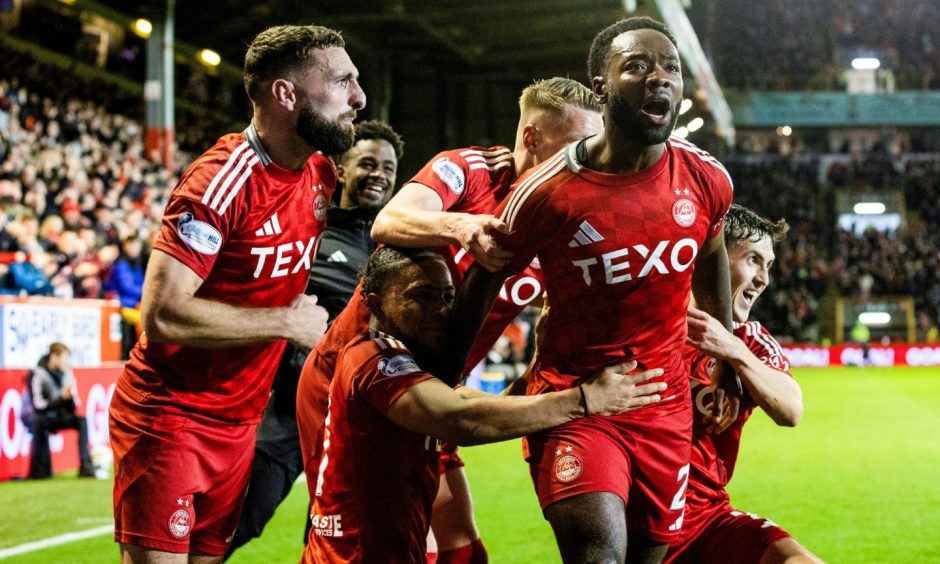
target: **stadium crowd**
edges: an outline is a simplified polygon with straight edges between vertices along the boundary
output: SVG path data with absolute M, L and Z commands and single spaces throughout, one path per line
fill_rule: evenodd
M 712 53 L 727 54 L 717 59 L 720 82 L 727 86 L 764 90 L 838 90 L 843 82 L 842 73 L 853 56 L 877 54 L 883 61 L 883 67 L 892 70 L 896 89 L 940 89 L 939 69 L 940 48 L 935 30 L 940 26 L 940 4 L 932 0 L 839 0 L 828 2 L 759 3 L 746 0 L 723 0 L 715 6 L 717 17 L 710 36 Z M 748 45 L 748 57 L 737 56 L 741 44 Z
M 819 153 L 805 153 L 785 155 L 773 153 L 743 154 L 724 160 L 737 184 L 736 201 L 769 214 L 786 214 L 792 232 L 779 245 L 773 283 L 775 292 L 756 307 L 755 315 L 779 337 L 800 342 L 819 341 L 819 301 L 829 292 L 844 296 L 866 299 L 878 295 L 910 296 L 914 299 L 919 339 L 923 339 L 940 324 L 940 283 L 937 276 L 940 265 L 937 249 L 940 244 L 940 157 L 924 153 L 917 159 L 906 153 L 891 154 L 876 147 L 834 166 L 827 166 Z M 900 229 L 892 233 L 869 229 L 861 234 L 833 227 L 836 223 L 835 194 L 836 190 L 847 190 L 851 193 L 868 193 L 895 190 L 902 192 L 906 203 L 906 220 Z

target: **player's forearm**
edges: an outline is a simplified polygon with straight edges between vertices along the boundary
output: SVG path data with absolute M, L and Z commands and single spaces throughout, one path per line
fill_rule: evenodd
M 288 334 L 288 318 L 291 314 L 290 308 L 244 308 L 195 297 L 187 297 L 169 303 L 154 305 L 152 311 L 145 311 L 142 318 L 144 331 L 150 341 L 208 348 L 225 348 L 269 341 L 281 338 L 293 338 Z
M 505 279 L 505 274 L 489 272 L 476 263 L 468 270 L 458 290 L 452 310 L 447 341 L 446 355 L 439 359 L 434 373 L 447 384 L 453 386 L 460 378 L 470 349 L 492 306 Z
M 696 263 L 692 279 L 692 291 L 698 307 L 713 316 L 728 330 L 732 331 L 730 272 L 727 251 L 724 244 L 724 237 L 722 232 L 708 241 Z M 741 396 L 742 390 L 738 378 L 732 370 L 719 366 L 716 373 L 718 377 L 717 385 L 731 395 Z
M 578 418 L 584 414 L 580 390 L 575 388 L 543 395 L 505 397 L 495 396 L 467 399 L 461 409 L 452 415 L 454 435 L 451 440 L 462 446 L 490 443 L 515 438 L 560 425 Z
M 743 384 L 752 398 L 777 425 L 792 427 L 798 424 L 803 412 L 802 394 L 799 384 L 787 375 L 766 365 L 742 344 L 739 352 L 729 359 L 731 366 L 740 377 Z
M 460 244 L 457 238 L 456 223 L 463 214 L 454 212 L 432 211 L 415 208 L 385 208 L 377 217 L 372 227 L 371 236 L 378 243 L 406 247 L 418 247 L 441 246 Z

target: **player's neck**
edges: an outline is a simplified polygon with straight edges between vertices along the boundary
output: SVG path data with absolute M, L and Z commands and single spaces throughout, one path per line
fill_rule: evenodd
M 290 124 L 277 124 L 256 114 L 253 120 L 254 125 L 264 149 L 268 154 L 273 162 L 284 169 L 295 171 L 302 170 L 315 149 L 311 147 L 301 138 L 296 134 L 296 128 Z
M 641 145 L 619 133 L 616 129 L 608 128 L 603 135 L 598 135 L 587 140 L 588 168 L 600 172 L 612 174 L 625 174 L 638 172 L 655 164 L 662 156 L 665 149 L 665 142 L 654 145 Z

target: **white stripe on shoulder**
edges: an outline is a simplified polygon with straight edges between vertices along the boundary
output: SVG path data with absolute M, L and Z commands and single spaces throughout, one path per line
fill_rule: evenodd
M 214 190 L 218 184 L 226 175 L 236 161 L 239 160 L 239 156 L 244 150 L 250 146 L 249 142 L 247 140 L 236 147 L 230 155 L 225 164 L 213 178 L 208 187 L 201 201 L 204 204 L 208 204 Z
M 754 328 L 754 336 L 764 347 L 769 353 L 781 356 L 785 356 L 782 349 L 779 344 L 773 336 L 759 325 Z
M 234 199 L 245 183 L 247 179 L 252 173 L 255 165 L 260 162 L 260 156 L 255 155 L 248 162 L 246 168 L 236 182 L 229 191 L 229 192 L 221 207 L 217 210 L 220 215 L 225 213 L 233 199 Z
M 218 188 L 215 193 L 214 197 L 208 205 L 212 209 L 217 210 L 224 198 L 228 189 L 231 185 L 241 174 L 246 164 L 254 158 L 257 158 L 253 151 L 246 151 L 239 159 L 237 164 L 227 175 L 225 179 Z
M 717 159 L 708 153 L 700 149 L 696 146 L 678 137 L 670 137 L 669 142 L 674 147 L 689 152 L 696 156 L 701 160 L 712 165 L 725 175 L 732 190 L 734 190 L 734 184 L 728 171 Z
M 543 183 L 565 169 L 564 151 L 558 153 L 543 165 L 510 194 L 509 198 L 509 202 L 501 215 L 501 219 L 508 224 L 511 230 L 520 209 L 531 194 Z
M 469 149 L 462 151 L 458 153 L 460 156 L 465 157 L 471 155 L 477 155 L 489 158 L 503 155 L 507 155 L 511 154 L 508 148 L 502 147 L 495 150 L 489 151 L 485 151 L 473 149 Z

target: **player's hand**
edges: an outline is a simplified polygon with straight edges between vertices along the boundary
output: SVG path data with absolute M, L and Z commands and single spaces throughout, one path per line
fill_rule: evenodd
M 594 375 L 582 385 L 589 415 L 613 415 L 648 405 L 661 400 L 660 393 L 667 388 L 664 382 L 644 383 L 663 374 L 663 369 L 655 369 L 629 374 L 638 367 L 635 361 L 606 368 Z
M 298 345 L 307 348 L 314 348 L 322 338 L 327 328 L 328 312 L 317 304 L 317 296 L 300 294 L 287 306 L 288 332 L 288 339 Z
M 729 396 L 720 388 L 712 388 L 712 394 L 713 401 L 705 406 L 706 410 L 710 414 L 703 417 L 706 424 L 706 432 L 713 434 L 719 434 L 727 430 L 738 417 L 740 406 L 740 398 L 735 396 Z
M 498 271 L 508 264 L 512 254 L 498 246 L 493 237 L 494 232 L 509 233 L 509 226 L 499 219 L 491 215 L 479 215 L 461 214 L 454 227 L 456 240 L 482 267 L 492 272 Z
M 706 312 L 689 305 L 687 312 L 687 318 L 688 334 L 686 343 L 696 348 L 703 353 L 720 360 L 728 360 L 732 358 L 743 342 L 726 329 L 719 321 Z

